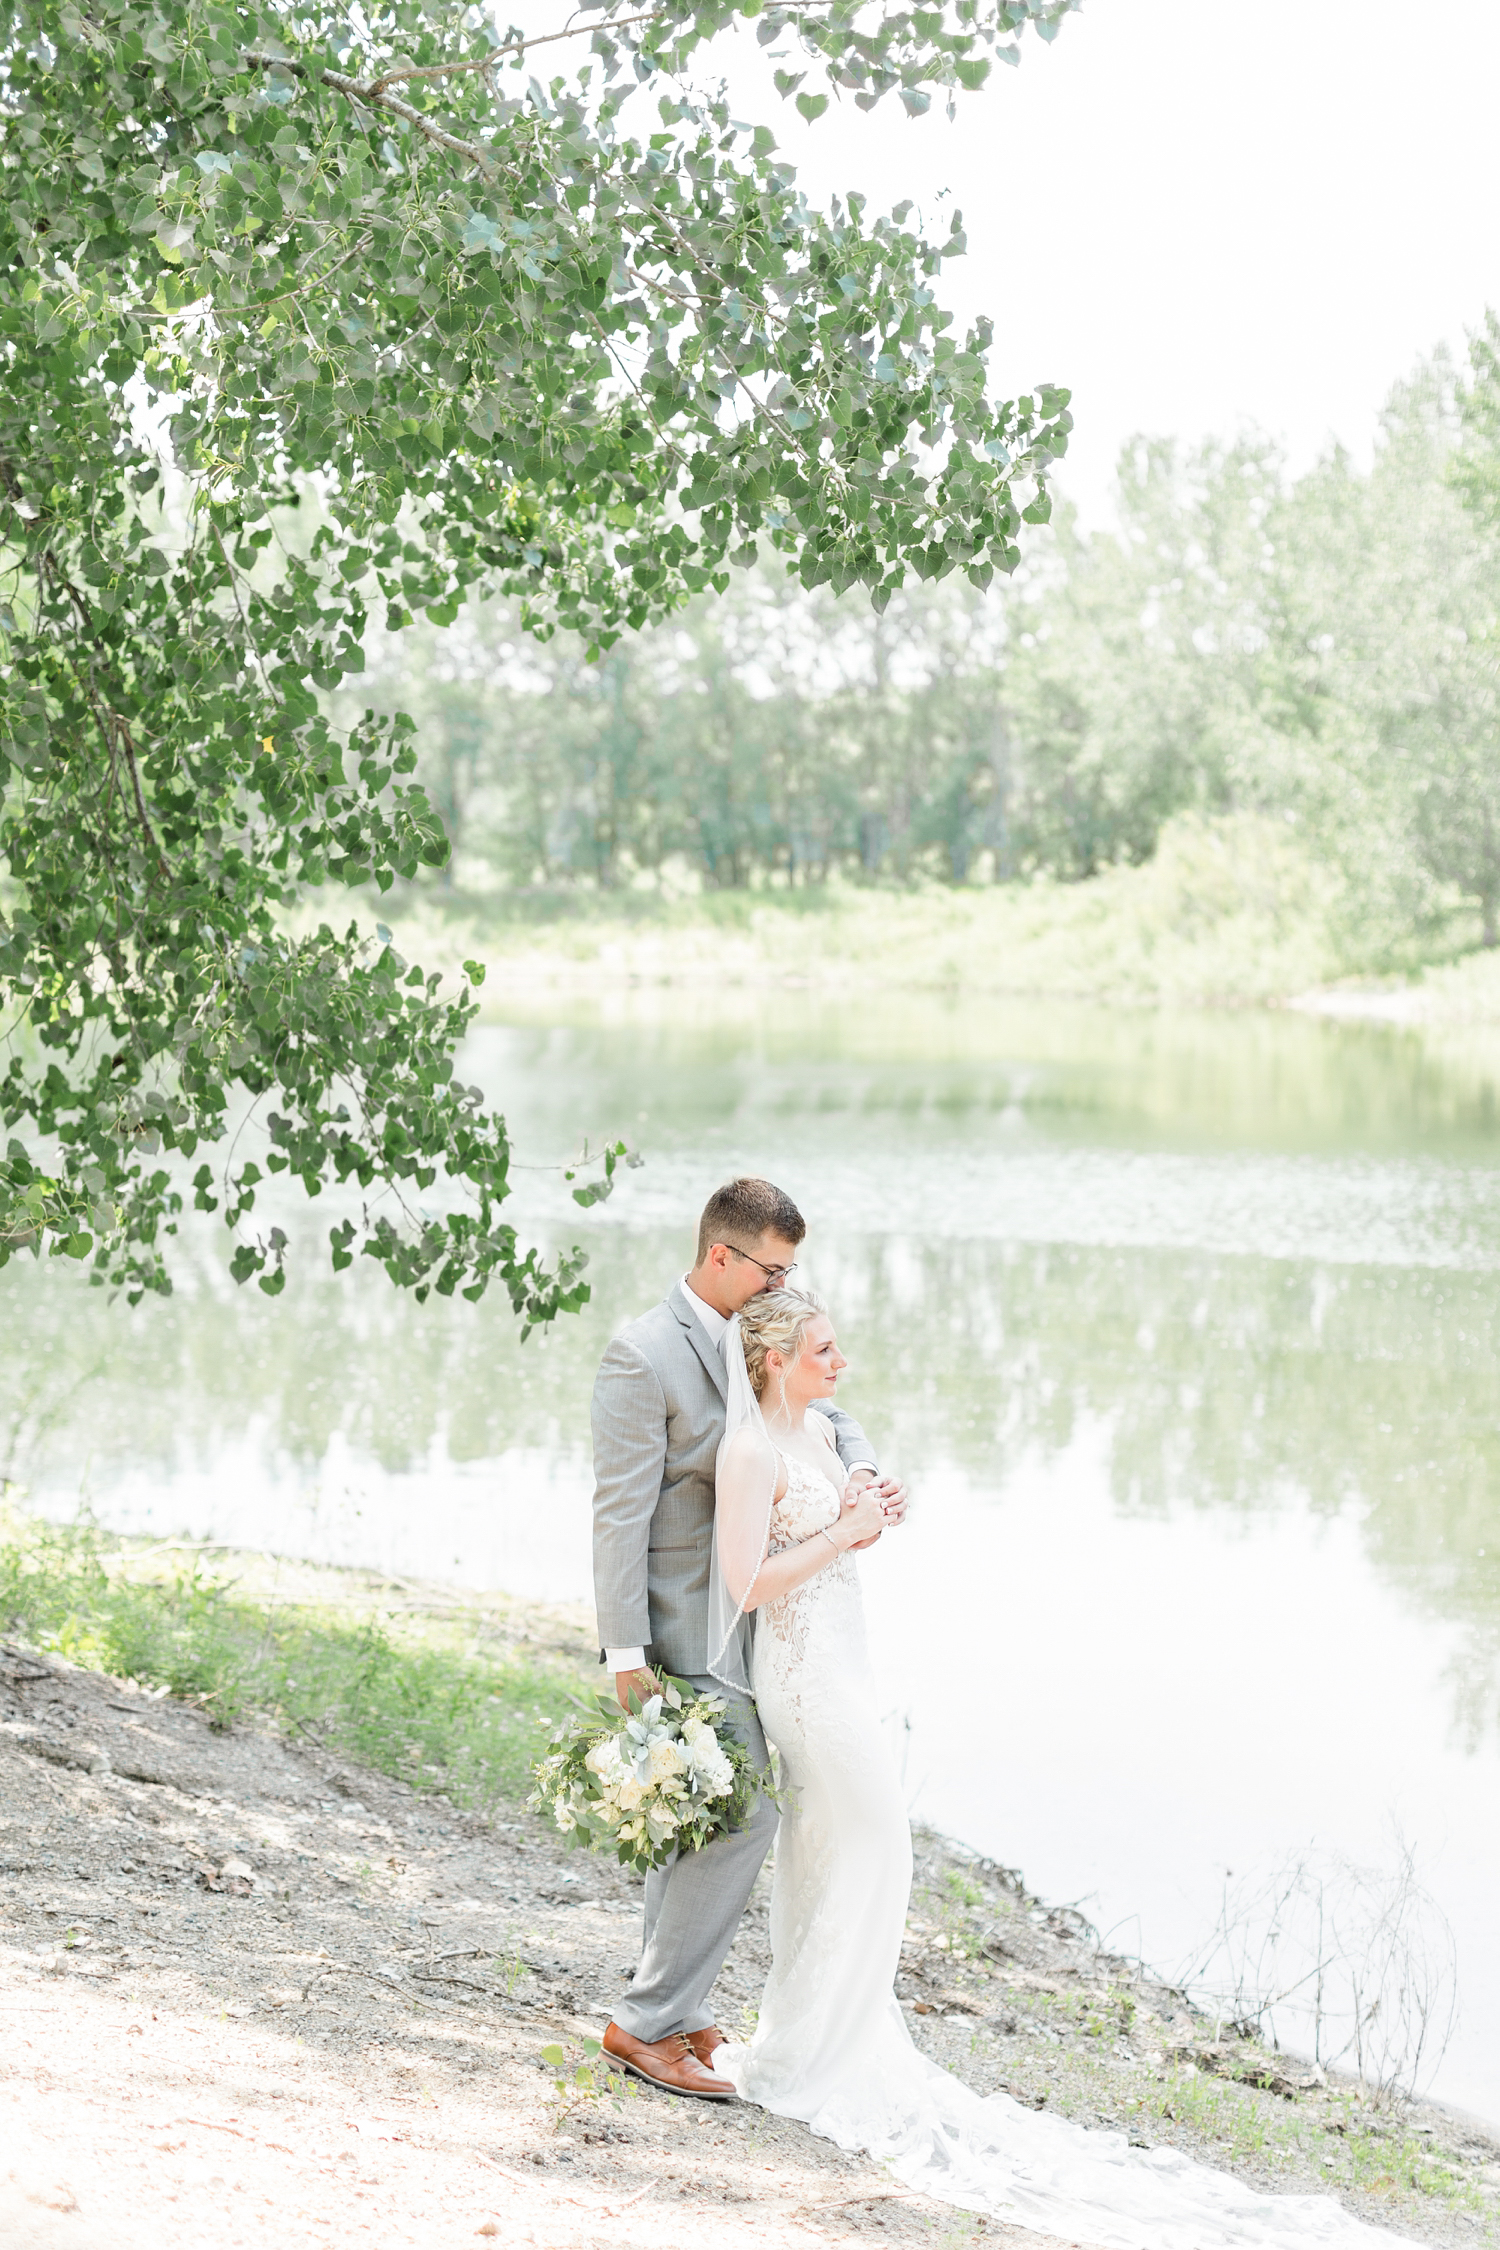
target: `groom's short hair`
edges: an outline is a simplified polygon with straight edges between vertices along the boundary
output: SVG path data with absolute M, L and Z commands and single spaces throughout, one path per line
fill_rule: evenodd
M 795 1247 L 806 1236 L 806 1223 L 791 1198 L 769 1181 L 755 1176 L 735 1179 L 717 1189 L 706 1204 L 700 1220 L 696 1263 L 702 1264 L 712 1244 L 721 1241 L 743 1249 L 769 1231 Z

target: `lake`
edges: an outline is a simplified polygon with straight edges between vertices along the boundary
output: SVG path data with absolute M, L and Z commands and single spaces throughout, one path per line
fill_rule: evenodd
M 372 1270 L 333 1280 L 319 1247 L 335 1208 L 305 1205 L 293 1223 L 298 1259 L 282 1300 L 232 1288 L 215 1231 L 185 1237 L 172 1300 L 110 1308 L 64 1260 L 5 1272 L 0 1469 L 49 1515 L 88 1505 L 113 1529 L 205 1537 L 564 1601 L 589 1598 L 588 1388 L 607 1333 L 684 1270 L 704 1195 L 733 1170 L 765 1171 L 794 1194 L 811 1223 L 801 1270 L 829 1299 L 851 1364 L 842 1395 L 915 1492 L 911 1518 L 864 1565 L 879 1671 L 915 1814 L 1020 1869 L 1044 1897 L 1077 1903 L 1114 1945 L 1175 1973 L 1205 1944 L 1226 1894 L 1242 1901 L 1296 1852 L 1389 1875 L 1406 1847 L 1455 1939 L 1461 2016 L 1435 2082 L 1439 2095 L 1500 2123 L 1500 1387 L 1500 1035 L 1333 1025 L 1292 1014 L 1171 1015 L 904 996 L 827 1005 L 807 990 L 695 997 L 641 989 L 590 1004 L 538 999 L 475 1031 L 464 1070 L 507 1108 L 521 1164 L 512 1216 L 546 1243 L 586 1242 L 595 1294 L 587 1313 L 519 1346 L 503 1302 L 411 1305 Z M 580 1214 L 554 1168 L 587 1134 L 625 1133 L 647 1158 L 605 1206 Z

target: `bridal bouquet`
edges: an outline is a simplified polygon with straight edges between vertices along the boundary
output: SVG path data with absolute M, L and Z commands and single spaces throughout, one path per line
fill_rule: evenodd
M 667 1679 L 660 1693 L 624 1711 L 612 1697 L 599 1696 L 600 1718 L 578 1721 L 554 1734 L 550 1753 L 534 1765 L 533 1807 L 550 1812 L 570 1841 L 613 1854 L 642 1874 L 665 1863 L 675 1849 L 696 1850 L 744 1823 L 758 1790 L 770 1790 L 743 1744 L 721 1724 L 726 1707 L 722 1698 L 697 1693 L 688 1683 Z

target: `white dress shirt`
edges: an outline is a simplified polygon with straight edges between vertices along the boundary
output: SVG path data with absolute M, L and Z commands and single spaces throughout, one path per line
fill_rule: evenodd
M 729 1324 L 729 1318 L 701 1298 L 692 1288 L 688 1276 L 683 1276 L 681 1286 L 692 1310 L 704 1328 L 720 1357 L 724 1357 L 724 1342 Z
M 692 1289 L 688 1276 L 683 1276 L 681 1284 L 685 1297 L 716 1351 L 722 1359 L 729 1318 L 707 1303 Z M 605 1668 L 615 1673 L 635 1671 L 645 1668 L 646 1660 L 644 1648 L 637 1647 L 621 1649 L 605 1648 Z M 850 1466 L 851 1475 L 857 1469 L 866 1469 L 875 1474 L 874 1463 L 858 1462 Z

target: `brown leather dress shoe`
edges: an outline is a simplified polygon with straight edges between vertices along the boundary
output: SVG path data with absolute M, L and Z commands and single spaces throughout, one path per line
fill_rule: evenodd
M 601 2044 L 604 2052 L 623 2068 L 648 2083 L 670 2093 L 714 2101 L 735 2100 L 734 2087 L 705 2070 L 686 2035 L 678 2033 L 651 2044 L 637 2039 L 612 2021 L 606 2027 Z M 704 2039 L 708 2034 L 700 2033 L 693 2036 Z
M 683 2035 L 698 2061 L 704 2068 L 711 2068 L 714 2052 L 725 2043 L 724 2036 L 716 2026 L 709 2026 Z

